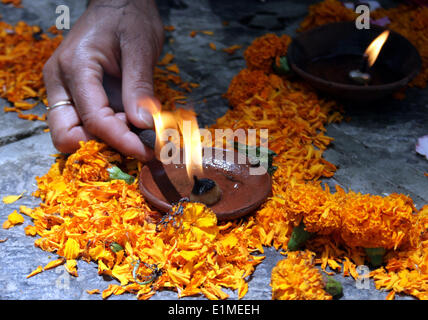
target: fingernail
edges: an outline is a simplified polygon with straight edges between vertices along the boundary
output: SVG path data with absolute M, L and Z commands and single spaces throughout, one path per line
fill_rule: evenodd
M 138 116 L 140 120 L 145 127 L 148 128 L 153 128 L 154 126 L 153 118 L 151 114 L 144 108 L 142 107 L 138 107 Z

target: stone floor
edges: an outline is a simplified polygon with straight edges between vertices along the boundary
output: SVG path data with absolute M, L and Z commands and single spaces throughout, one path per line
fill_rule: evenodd
M 202 84 L 189 96 L 198 114 L 201 126 L 211 124 L 228 109 L 227 103 L 221 96 L 226 90 L 232 77 L 244 66 L 241 50 L 231 57 L 219 49 L 235 44 L 249 45 L 254 38 L 268 32 L 295 34 L 295 29 L 306 14 L 308 5 L 313 2 L 308 0 L 278 1 L 269 0 L 265 2 L 255 1 L 198 0 L 170 1 L 157 1 L 165 25 L 175 25 L 176 31 L 168 32 L 164 52 L 174 53 L 183 78 Z M 428 169 L 428 161 L 415 153 L 416 138 L 428 134 L 428 90 L 413 89 L 408 91 L 406 99 L 402 101 L 386 100 L 375 105 L 360 107 L 345 105 L 346 115 L 352 120 L 328 126 L 327 134 L 335 138 L 334 143 L 325 153 L 325 158 L 339 167 L 335 177 L 326 181 L 330 185 L 339 184 L 345 188 L 365 193 L 384 194 L 398 192 L 410 195 L 418 208 L 428 202 L 428 181 L 424 174 Z M 98 295 L 87 295 L 86 290 L 98 288 L 102 290 L 115 281 L 97 276 L 96 264 L 79 261 L 79 278 L 71 277 L 62 267 L 42 273 L 29 279 L 25 277 L 39 265 L 44 265 L 57 257 L 34 247 L 33 238 L 24 236 L 24 227 L 30 223 L 27 218 L 24 224 L 7 230 L 0 229 L 0 239 L 9 238 L 6 242 L 0 243 L 0 299 L 102 299 Z M 30 196 L 35 189 L 35 177 L 46 173 L 54 160 L 50 155 L 56 152 L 51 142 L 49 133 L 43 133 L 44 123 L 18 119 L 15 113 L 1 113 L 0 122 L 0 197 L 26 191 L 23 198 L 11 205 L 0 204 L 0 222 L 4 221 L 9 213 L 21 205 L 34 206 L 40 201 Z M 14 23 L 21 20 L 47 28 L 55 22 L 55 7 L 60 4 L 69 5 L 73 23 L 84 10 L 86 1 L 68 0 L 23 0 L 23 9 L 0 4 L 0 13 L 4 21 Z M 271 269 L 283 256 L 271 248 L 267 248 L 265 260 L 250 278 L 248 294 L 243 299 L 270 299 L 271 293 L 269 284 Z M 386 293 L 377 291 L 372 281 L 367 289 L 357 289 L 354 281 L 339 274 L 334 277 L 344 284 L 344 299 L 384 299 Z M 214 36 L 198 35 L 194 38 L 188 37 L 191 30 L 214 30 Z M 176 293 L 165 291 L 155 295 L 152 299 L 176 299 Z M 135 299 L 134 295 L 121 295 L 110 299 Z M 214 42 L 219 50 L 214 51 L 209 48 L 208 42 Z M 43 106 L 37 106 L 37 113 L 43 113 Z M 230 21 L 229 27 L 223 26 L 221 21 Z M 237 293 L 229 292 L 233 300 Z M 383 5 L 397 5 L 389 1 Z M 2 100 L 0 106 L 8 104 Z M 173 37 L 174 43 L 168 43 Z

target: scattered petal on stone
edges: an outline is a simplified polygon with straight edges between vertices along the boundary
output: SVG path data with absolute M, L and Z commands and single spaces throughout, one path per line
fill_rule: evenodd
M 100 290 L 98 289 L 95 289 L 91 290 L 86 290 L 88 294 L 92 295 L 95 294 L 100 294 Z
M 52 261 L 45 265 L 44 270 L 49 270 L 55 268 L 60 265 L 64 264 L 67 261 L 63 258 L 59 258 L 61 259 L 57 259 Z
M 73 276 L 78 277 L 77 270 L 77 261 L 73 259 L 66 261 L 65 268 L 68 273 Z
M 428 161 L 428 135 L 426 135 L 424 136 L 419 138 L 416 145 L 416 152 L 421 155 L 425 156 Z
M 26 278 L 29 278 L 44 271 L 42 266 L 38 266 L 37 268 L 28 275 L 27 276 Z
M 13 203 L 22 197 L 25 192 L 24 192 L 19 195 L 12 195 L 4 196 L 2 200 L 4 204 L 9 204 Z
M 22 224 L 24 221 L 24 217 L 15 210 L 10 214 L 9 213 L 8 219 L 4 222 L 3 227 L 5 229 L 7 229 L 13 226 L 18 224 Z
M 165 68 L 169 71 L 173 72 L 177 74 L 179 73 L 179 69 L 177 65 L 178 64 L 173 64 L 168 66 Z

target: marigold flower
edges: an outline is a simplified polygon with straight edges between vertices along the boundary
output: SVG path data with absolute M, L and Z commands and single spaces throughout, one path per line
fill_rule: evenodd
M 373 195 L 362 195 L 351 191 L 346 196 L 346 200 L 343 204 L 341 218 L 342 224 L 340 232 L 343 239 L 348 246 L 360 246 L 366 248 L 370 248 L 381 247 L 387 249 L 396 249 L 401 246 L 406 245 L 415 246 L 419 236 L 419 231 L 414 227 L 416 224 L 416 210 L 411 199 L 403 195 L 394 194 L 384 197 Z
M 337 0 L 326 0 L 309 6 L 309 13 L 305 18 L 300 25 L 299 31 L 303 31 L 322 25 L 329 23 L 335 22 L 346 21 L 353 21 L 357 18 L 357 14 L 352 10 L 344 6 L 343 3 Z
M 280 37 L 274 34 L 267 34 L 263 36 L 255 39 L 249 47 L 245 50 L 244 55 L 248 69 L 253 70 L 259 70 L 263 71 L 267 73 L 272 71 L 272 66 L 274 62 L 276 57 L 285 56 L 287 53 L 287 49 L 292 39 L 287 35 L 283 35 Z
M 286 258 L 278 262 L 272 271 L 271 281 L 272 293 L 272 299 L 283 300 L 330 300 L 333 298 L 324 290 L 325 282 L 319 270 L 315 268 L 312 257 L 314 254 L 309 251 L 305 251 L 303 252 L 289 252 Z
M 259 70 L 252 71 L 248 69 L 243 69 L 233 78 L 225 95 L 229 102 L 232 106 L 236 106 L 240 103 L 242 103 L 253 96 L 259 93 L 265 88 L 270 85 L 269 81 L 269 77 L 263 72 Z

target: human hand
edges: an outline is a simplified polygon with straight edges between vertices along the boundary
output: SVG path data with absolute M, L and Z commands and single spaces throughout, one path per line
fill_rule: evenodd
M 98 138 L 124 154 L 145 162 L 153 156 L 153 152 L 142 144 L 137 135 L 130 131 L 127 122 L 139 128 L 153 128 L 153 103 L 147 106 L 146 101 L 154 101 L 157 110 L 160 105 L 153 96 L 153 70 L 159 56 L 163 42 L 163 28 L 154 0 L 93 0 L 87 9 L 45 65 L 43 72 L 49 105 L 65 100 L 72 100 L 74 105 L 65 105 L 54 108 L 48 112 L 48 121 L 53 143 L 58 150 L 65 153 L 74 152 L 79 146 L 79 141 Z M 122 79 L 122 100 L 125 111 L 116 113 L 110 106 L 102 84 L 104 73 Z

